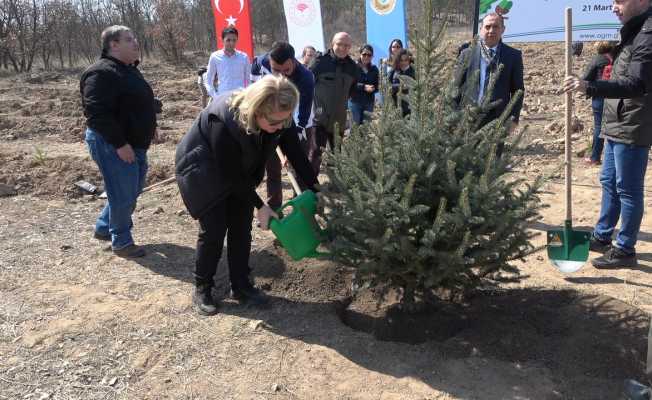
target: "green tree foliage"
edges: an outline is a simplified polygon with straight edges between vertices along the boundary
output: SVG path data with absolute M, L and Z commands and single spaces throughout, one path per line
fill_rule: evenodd
M 483 278 L 519 272 L 507 262 L 522 257 L 532 250 L 527 225 L 537 219 L 540 203 L 537 194 L 542 180 L 531 183 L 510 171 L 509 165 L 517 162 L 512 155 L 517 143 L 507 146 L 501 158 L 495 157 L 497 144 L 506 139 L 509 108 L 501 118 L 481 128 L 480 121 L 490 104 L 459 104 L 455 100 L 459 94 L 451 67 L 451 61 L 436 44 L 443 41 L 443 28 L 435 30 L 431 23 L 424 23 L 411 42 L 416 48 L 416 81 L 406 77 L 402 84 L 409 89 L 409 95 L 399 94 L 399 100 L 404 97 L 410 102 L 412 114 L 404 119 L 386 91 L 384 105 L 376 111 L 374 121 L 354 128 L 339 150 L 327 157 L 328 183 L 324 186 L 325 218 L 332 236 L 331 251 L 337 261 L 356 268 L 357 283 L 383 289 L 399 289 L 405 303 L 427 299 L 438 289 L 445 289 L 450 293 L 462 293 L 481 284 Z M 432 21 L 432 1 L 425 0 L 424 21 Z

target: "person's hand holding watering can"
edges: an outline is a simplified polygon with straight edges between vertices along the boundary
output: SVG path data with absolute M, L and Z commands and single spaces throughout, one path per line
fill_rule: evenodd
M 261 229 L 265 230 L 269 230 L 269 224 L 270 218 L 274 218 L 279 219 L 278 215 L 267 205 L 265 203 L 260 209 L 256 210 L 256 217 L 260 224 Z

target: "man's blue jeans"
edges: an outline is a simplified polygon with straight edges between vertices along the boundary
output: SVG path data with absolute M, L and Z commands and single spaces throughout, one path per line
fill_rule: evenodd
M 369 112 L 373 112 L 374 104 L 372 103 L 366 104 L 349 101 L 349 109 L 351 110 L 352 118 L 353 122 L 357 124 L 362 124 L 367 117 L 364 114 L 365 111 Z
M 605 144 L 603 162 L 600 178 L 602 186 L 602 199 L 600 216 L 594 230 L 595 237 L 603 241 L 610 241 L 620 218 L 621 228 L 617 236 L 615 245 L 627 253 L 634 253 L 637 236 L 639 232 L 644 210 L 644 180 L 648 161 L 649 147 L 618 143 L 607 139 Z
M 121 160 L 118 155 L 114 146 L 105 141 L 102 136 L 90 129 L 86 129 L 86 139 L 85 139 L 92 158 L 96 162 L 103 177 L 105 189 L 108 200 L 106 205 L 97 219 L 95 227 L 96 233 L 103 236 L 111 236 L 112 246 L 114 250 L 122 249 L 134 243 L 131 233 L 133 224 L 131 216 L 135 208 L 137 199 L 144 186 L 147 170 L 147 158 L 145 149 L 134 149 L 136 161 L 130 164 Z

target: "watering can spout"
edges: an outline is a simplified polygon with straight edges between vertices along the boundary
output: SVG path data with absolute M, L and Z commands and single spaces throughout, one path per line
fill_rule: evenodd
M 324 233 L 315 220 L 315 216 L 317 209 L 317 196 L 311 191 L 304 191 L 303 193 L 283 205 L 278 211 L 279 215 L 285 208 L 292 207 L 292 211 L 287 215 L 279 219 L 273 219 L 270 223 L 270 228 L 283 247 L 284 247 L 292 259 L 296 261 L 306 257 L 316 258 L 328 255 L 316 250 L 325 237 Z

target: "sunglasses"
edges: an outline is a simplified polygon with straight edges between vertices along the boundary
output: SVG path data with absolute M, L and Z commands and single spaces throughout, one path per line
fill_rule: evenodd
M 370 53 L 361 53 L 361 56 L 364 57 L 370 57 L 373 55 Z
M 289 121 L 289 119 L 277 120 L 270 119 L 268 116 L 264 116 L 265 120 L 270 124 L 268 125 L 275 127 L 279 126 L 284 125 Z

